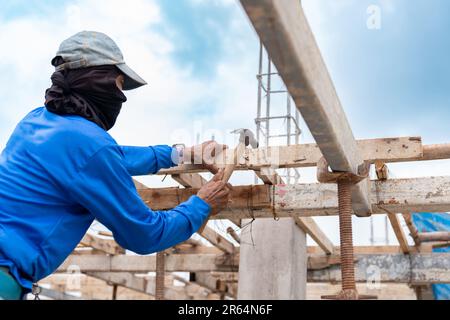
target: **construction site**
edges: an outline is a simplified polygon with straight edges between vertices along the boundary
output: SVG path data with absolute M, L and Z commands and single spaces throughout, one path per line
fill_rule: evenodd
M 119 246 L 111 232 L 103 228 L 91 228 L 77 247 L 55 273 L 38 283 L 40 299 L 67 300 L 318 300 L 450 300 L 450 176 L 397 179 L 390 175 L 389 165 L 450 159 L 450 144 L 424 144 L 420 136 L 383 137 L 361 140 L 355 138 L 336 89 L 300 1 L 288 0 L 239 0 L 236 5 L 240 4 L 260 41 L 259 64 L 254 85 L 254 105 L 245 106 L 255 111 L 254 123 L 249 121 L 247 128 L 234 131 L 236 143 L 215 160 L 218 167 L 225 168 L 229 178 L 234 172 L 247 172 L 252 178 L 244 185 L 232 184 L 230 200 L 226 209 L 209 218 L 209 222 L 188 240 L 164 251 L 149 255 L 137 255 Z M 183 164 L 176 167 L 159 171 L 158 178 L 176 181 L 177 187 L 154 188 L 134 179 L 139 195 L 152 210 L 169 210 L 188 200 L 210 179 L 211 175 L 206 169 L 196 164 Z M 371 234 L 367 234 L 370 245 L 354 245 L 355 221 L 371 221 Z M 340 243 L 334 243 L 322 227 L 323 219 L 335 219 Z M 306 168 L 315 171 L 316 183 L 302 183 L 300 170 Z M 309 130 L 316 143 L 300 143 L 304 130 Z M 375 233 L 381 228 L 385 235 L 377 242 Z M 386 239 L 392 231 L 396 239 Z

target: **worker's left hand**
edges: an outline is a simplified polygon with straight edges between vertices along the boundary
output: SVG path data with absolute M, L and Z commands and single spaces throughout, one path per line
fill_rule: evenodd
M 203 143 L 189 148 L 186 148 L 185 152 L 185 156 L 190 163 L 203 165 L 202 166 L 214 174 L 218 172 L 218 168 L 215 164 L 215 158 L 221 154 L 225 150 L 229 147 L 223 144 L 220 144 L 215 141 L 207 141 Z

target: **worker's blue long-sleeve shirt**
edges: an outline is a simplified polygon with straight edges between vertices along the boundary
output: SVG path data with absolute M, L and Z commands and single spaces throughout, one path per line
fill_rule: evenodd
M 140 254 L 147 254 L 165 249 L 189 238 L 203 223 L 210 211 L 209 205 L 197 196 L 191 197 L 188 201 L 169 211 L 152 211 L 142 201 L 135 188 L 131 176 L 149 174 L 174 165 L 171 157 L 173 150 L 170 146 L 140 147 L 120 147 L 109 134 L 94 123 L 78 116 L 60 116 L 49 112 L 44 108 L 38 108 L 26 116 L 17 126 L 0 157 L 0 266 L 6 266 L 24 288 L 30 289 L 33 283 L 49 275 L 66 259 L 82 238 L 95 218 L 112 231 L 117 242 L 125 248 Z

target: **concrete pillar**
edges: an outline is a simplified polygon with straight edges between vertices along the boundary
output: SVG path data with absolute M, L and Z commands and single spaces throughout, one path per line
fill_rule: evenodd
M 245 299 L 252 300 L 259 299 L 263 300 L 268 299 L 300 300 L 306 298 L 307 262 L 306 234 L 299 228 L 291 218 L 283 218 L 278 221 L 271 219 L 258 219 L 253 222 L 252 226 L 248 226 L 243 229 L 241 235 L 239 274 L 238 299 Z M 251 220 L 243 220 L 242 225 L 248 224 Z

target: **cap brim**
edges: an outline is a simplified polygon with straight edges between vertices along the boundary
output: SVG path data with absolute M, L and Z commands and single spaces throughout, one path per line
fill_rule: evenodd
M 147 82 L 144 80 L 126 64 L 118 64 L 117 67 L 124 73 L 125 77 L 123 88 L 123 90 L 132 90 L 138 88 L 142 86 L 147 85 Z

